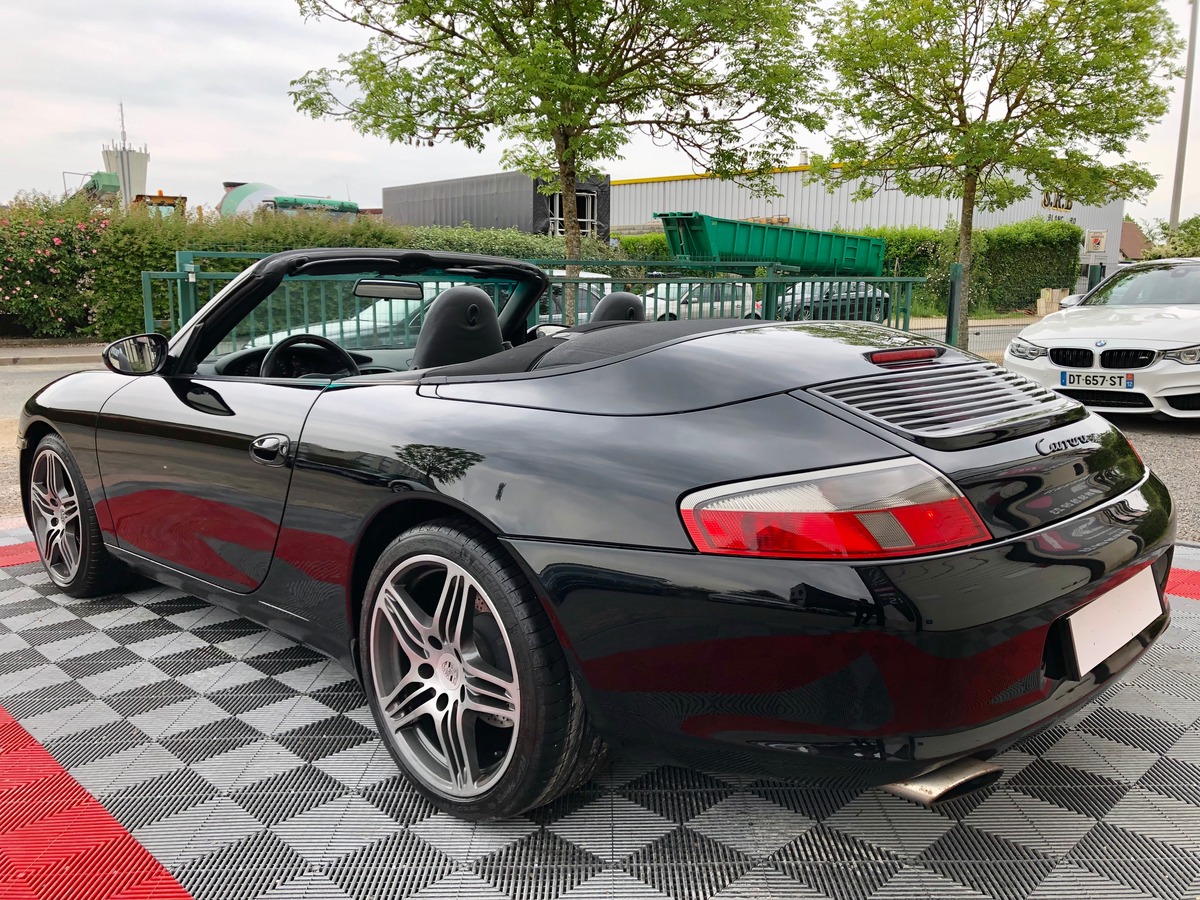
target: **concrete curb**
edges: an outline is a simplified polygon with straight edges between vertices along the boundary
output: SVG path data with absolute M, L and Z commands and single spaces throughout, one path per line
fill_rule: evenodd
M 101 362 L 101 354 L 98 350 L 91 353 L 66 354 L 49 356 L 38 355 L 7 357 L 0 357 L 0 366 L 35 365 L 66 365 L 96 363 Z

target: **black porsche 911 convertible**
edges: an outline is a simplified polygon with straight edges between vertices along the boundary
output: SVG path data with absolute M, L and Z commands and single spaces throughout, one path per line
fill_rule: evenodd
M 440 808 L 469 819 L 508 816 L 547 802 L 589 779 L 612 746 L 714 770 L 860 779 L 931 801 L 987 782 L 995 753 L 1073 710 L 1127 668 L 1168 625 L 1164 591 L 1174 542 L 1171 499 L 1118 430 L 1080 405 L 978 358 L 925 338 L 863 323 L 756 323 L 743 320 L 642 321 L 639 298 L 618 292 L 600 301 L 586 325 L 527 333 L 526 319 L 548 286 L 540 270 L 517 261 L 426 252 L 340 249 L 284 252 L 258 262 L 234 280 L 172 339 L 141 334 L 106 349 L 107 371 L 74 373 L 28 400 L 19 425 L 25 513 L 53 583 L 73 597 L 113 592 L 134 571 L 229 607 L 326 652 L 360 675 L 383 738 L 401 769 Z

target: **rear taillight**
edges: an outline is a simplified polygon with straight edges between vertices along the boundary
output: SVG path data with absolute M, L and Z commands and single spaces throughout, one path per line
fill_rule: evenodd
M 992 537 L 965 497 L 943 476 L 919 460 L 877 462 L 806 474 L 768 478 L 689 493 L 681 502 L 681 517 L 699 552 L 730 555 L 817 559 L 866 559 L 908 556 L 960 548 L 988 540 Z
M 937 348 L 916 348 L 914 349 L 903 349 L 875 351 L 866 355 L 869 361 L 877 365 L 884 366 L 904 363 L 925 361 L 934 359 L 941 355 L 942 351 Z

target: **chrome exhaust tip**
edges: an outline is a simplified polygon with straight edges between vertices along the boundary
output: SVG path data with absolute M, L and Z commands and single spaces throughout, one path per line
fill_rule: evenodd
M 970 758 L 964 758 L 952 762 L 912 779 L 883 786 L 885 791 L 927 807 L 935 806 L 987 787 L 996 781 L 1004 771 L 999 765 Z

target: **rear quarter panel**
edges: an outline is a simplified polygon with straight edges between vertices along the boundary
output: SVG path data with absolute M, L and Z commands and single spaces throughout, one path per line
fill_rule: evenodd
M 681 551 L 693 550 L 676 510 L 680 495 L 697 487 L 758 476 L 901 456 L 895 446 L 784 395 L 670 416 L 599 416 L 453 401 L 422 395 L 414 385 L 375 383 L 330 389 L 317 401 L 304 428 L 277 551 L 271 591 L 330 635 L 344 635 L 355 549 L 369 522 L 393 504 L 432 499 L 469 512 L 503 536 Z

